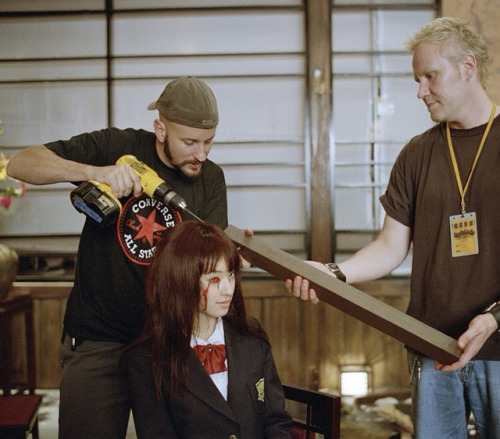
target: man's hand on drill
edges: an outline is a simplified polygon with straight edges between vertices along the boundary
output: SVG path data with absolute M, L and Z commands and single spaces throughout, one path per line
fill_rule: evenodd
M 92 178 L 96 180 L 96 181 L 108 184 L 117 198 L 121 198 L 127 196 L 132 193 L 136 197 L 140 196 L 143 191 L 140 178 L 132 169 L 129 164 L 120 164 L 118 165 L 114 165 L 97 168 L 98 169 L 96 178 Z

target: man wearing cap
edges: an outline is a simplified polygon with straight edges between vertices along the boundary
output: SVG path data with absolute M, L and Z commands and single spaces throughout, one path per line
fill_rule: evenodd
M 190 218 L 188 213 L 177 212 L 142 193 L 141 180 L 129 165 L 115 163 L 121 156 L 131 154 L 150 167 L 185 200 L 190 211 L 203 220 L 224 228 L 228 225 L 225 176 L 219 166 L 207 159 L 216 131 L 218 116 L 216 99 L 211 89 L 201 80 L 191 77 L 182 77 L 168 84 L 158 99 L 148 106 L 148 110 L 158 110 L 159 116 L 153 123 L 154 133 L 146 130 L 109 128 L 25 149 L 8 161 L 8 175 L 32 184 L 95 181 L 108 184 L 123 204 L 122 211 L 116 224 L 104 227 L 87 217 L 80 238 L 74 286 L 68 299 L 64 322 L 62 357 L 63 366 L 60 397 L 59 438 L 69 439 L 90 438 L 125 438 L 130 412 L 127 384 L 119 361 L 125 346 L 138 336 L 143 324 L 144 303 L 143 298 L 144 275 L 154 253 L 156 243 L 165 229 Z

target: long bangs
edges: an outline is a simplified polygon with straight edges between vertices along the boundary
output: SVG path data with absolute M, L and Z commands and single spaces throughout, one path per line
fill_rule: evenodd
M 228 267 L 228 271 L 239 271 L 239 257 L 233 243 L 228 239 L 222 239 L 218 240 L 212 239 L 207 239 L 201 250 L 200 261 L 201 274 L 206 273 L 214 272 L 218 263 L 221 259 L 225 261 Z
M 227 235 L 218 227 L 212 224 L 193 221 L 187 221 L 175 227 L 183 232 L 178 236 L 179 240 L 177 252 L 181 253 L 194 264 L 197 264 L 198 273 L 198 277 L 205 273 L 213 272 L 221 259 L 225 260 L 230 271 L 239 271 L 239 257 L 235 245 Z

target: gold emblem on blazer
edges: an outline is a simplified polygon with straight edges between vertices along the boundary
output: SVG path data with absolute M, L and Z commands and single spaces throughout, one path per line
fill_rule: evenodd
M 265 385 L 264 378 L 261 378 L 255 385 L 255 386 L 257 390 L 257 400 L 260 402 L 264 402 L 265 394 Z

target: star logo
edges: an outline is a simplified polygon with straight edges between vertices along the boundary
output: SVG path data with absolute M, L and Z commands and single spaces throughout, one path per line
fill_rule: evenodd
M 117 224 L 117 232 L 119 241 L 122 249 L 125 255 L 134 262 L 141 265 L 149 265 L 154 254 L 157 242 L 161 239 L 162 233 L 167 229 L 174 226 L 182 221 L 180 214 L 176 211 L 169 208 L 162 203 L 143 194 L 139 197 L 130 197 L 124 205 Z
M 156 212 L 152 211 L 147 218 L 142 216 L 138 214 L 137 218 L 140 224 L 139 232 L 135 235 L 134 240 L 135 241 L 142 239 L 147 241 L 151 247 L 154 243 L 154 236 L 156 232 L 163 232 L 167 228 L 157 223 L 156 222 Z

